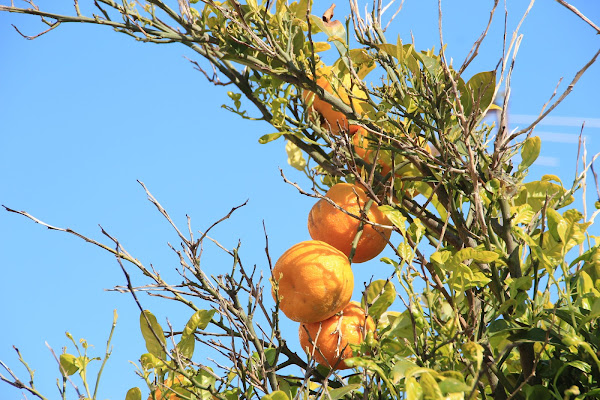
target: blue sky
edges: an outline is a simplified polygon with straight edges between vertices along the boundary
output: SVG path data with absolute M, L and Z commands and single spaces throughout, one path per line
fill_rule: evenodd
M 182 228 L 189 214 L 195 231 L 204 229 L 248 198 L 248 204 L 211 234 L 229 249 L 241 241 L 244 263 L 268 272 L 264 250 L 263 220 L 268 231 L 273 260 L 295 243 L 309 239 L 305 221 L 313 202 L 282 181 L 278 167 L 291 179 L 308 187 L 307 178 L 287 165 L 283 140 L 260 146 L 257 138 L 274 130 L 266 124 L 245 121 L 219 107 L 229 101 L 224 88 L 211 86 L 183 56 L 198 60 L 185 46 L 142 44 L 104 27 L 66 25 L 34 41 L 23 40 L 10 25 L 14 24 L 31 36 L 44 28 L 35 18 L 0 13 L 0 135 L 0 204 L 27 212 L 53 225 L 71 228 L 96 239 L 103 240 L 98 224 L 120 240 L 124 247 L 141 261 L 176 279 L 173 270 L 178 261 L 166 243 L 178 244 L 177 237 L 146 197 L 137 180 L 142 180 Z M 104 374 L 99 398 L 123 399 L 128 388 L 142 385 L 128 360 L 136 362 L 145 349 L 139 331 L 137 308 L 128 296 L 104 290 L 126 282 L 115 259 L 108 254 L 69 235 L 52 232 L 20 216 L 0 211 L 0 266 L 3 282 L 0 298 L 3 326 L 0 330 L 0 358 L 24 377 L 11 345 L 17 346 L 36 371 L 37 386 L 51 398 L 59 398 L 54 385 L 59 370 L 45 344 L 46 340 L 58 354 L 68 343 L 65 330 L 95 346 L 93 354 L 102 355 L 115 308 L 120 316 L 113 342 L 114 352 Z M 564 76 L 559 93 L 600 47 L 600 39 L 590 27 L 555 2 L 539 1 L 522 27 L 524 37 L 514 71 L 510 126 L 522 127 L 534 118 L 552 93 L 559 79 Z M 540 163 L 530 171 L 533 178 L 548 173 L 560 176 L 567 185 L 573 180 L 580 126 L 585 119 L 589 158 L 600 150 L 600 118 L 597 95 L 600 85 L 600 64 L 593 65 L 564 103 L 537 130 L 543 141 Z M 491 1 L 444 1 L 444 39 L 448 43 L 447 54 L 459 65 L 486 24 Z M 417 49 L 440 48 L 437 27 L 437 2 L 408 0 L 389 30 L 391 39 L 398 34 L 408 43 L 412 31 Z M 466 77 L 495 67 L 501 54 L 503 17 L 501 8 L 479 58 L 465 73 Z M 143 306 L 152 310 L 163 324 L 167 317 L 176 328 L 186 322 L 189 312 L 142 295 Z M 363 282 L 387 277 L 391 272 L 387 266 L 374 261 L 354 266 L 356 281 L 354 299 L 358 299 Z M 203 263 L 208 272 L 215 275 L 228 271 L 231 262 L 214 246 L 207 245 Z M 572 3 L 600 24 L 600 3 L 581 0 Z M 509 28 L 514 27 L 524 8 L 523 2 L 508 0 Z M 71 13 L 71 2 L 39 1 L 40 8 Z M 0 383 L 0 398 L 20 398 L 19 392 Z M 290 343 L 295 343 L 297 324 L 286 325 Z M 336 19 L 348 14 L 347 4 L 337 4 Z M 313 8 L 316 15 L 323 12 L 329 4 Z M 133 272 L 134 285 L 146 283 Z M 197 360 L 206 356 L 197 350 Z

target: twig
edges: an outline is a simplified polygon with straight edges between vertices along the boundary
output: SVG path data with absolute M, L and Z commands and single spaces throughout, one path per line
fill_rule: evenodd
M 532 129 L 555 108 L 571 93 L 575 85 L 583 75 L 590 66 L 594 64 L 600 54 L 600 50 L 598 50 L 590 60 L 577 72 L 575 76 L 571 82 L 559 98 L 544 112 L 539 115 L 538 118 L 527 127 L 518 131 L 514 133 L 508 138 L 508 142 L 514 139 L 520 135 L 531 130 Z
M 557 2 L 565 7 L 571 11 L 587 23 L 594 29 L 595 29 L 598 34 L 600 34 L 600 28 L 596 25 L 588 18 L 583 14 L 575 7 L 563 0 L 556 0 Z

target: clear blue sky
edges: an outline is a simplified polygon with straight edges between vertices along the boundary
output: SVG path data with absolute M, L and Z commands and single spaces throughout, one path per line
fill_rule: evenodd
M 35 18 L 0 13 L 0 204 L 28 212 L 52 225 L 71 228 L 102 241 L 99 223 L 134 256 L 176 280 L 173 269 L 179 262 L 166 243 L 178 244 L 177 236 L 149 202 L 136 180 L 143 181 L 180 226 L 185 227 L 187 213 L 195 230 L 202 230 L 248 198 L 250 203 L 211 234 L 229 249 L 242 241 L 242 256 L 247 266 L 255 264 L 268 276 L 262 227 L 263 219 L 268 231 L 273 260 L 294 243 L 309 239 L 305 221 L 313 202 L 282 181 L 278 166 L 292 179 L 308 187 L 305 177 L 287 165 L 283 140 L 261 146 L 256 139 L 274 129 L 265 124 L 245 121 L 219 107 L 229 101 L 224 88 L 211 86 L 183 56 L 199 59 L 184 46 L 143 44 L 103 27 L 67 24 L 35 41 L 24 40 L 12 29 L 12 23 L 31 36 L 44 28 Z M 59 370 L 44 342 L 48 342 L 58 354 L 68 342 L 63 332 L 68 331 L 94 345 L 93 355 L 102 355 L 112 319 L 112 309 L 117 309 L 120 316 L 114 338 L 114 352 L 105 372 L 99 398 L 123 399 L 128 388 L 142 385 L 128 360 L 136 362 L 145 349 L 139 332 L 138 311 L 129 296 L 103 290 L 126 282 L 114 257 L 69 235 L 49 231 L 20 216 L 0 211 L 0 250 L 2 326 L 0 330 L 0 358 L 25 378 L 11 345 L 17 346 L 35 370 L 38 388 L 52 398 L 59 398 L 54 384 Z M 563 76 L 562 91 L 576 72 L 600 48 L 600 39 L 589 26 L 555 2 L 539 0 L 521 29 L 524 36 L 514 73 L 511 112 L 512 127 L 522 126 L 537 114 Z M 600 63 L 591 67 L 570 96 L 538 130 L 543 142 L 539 165 L 532 170 L 532 177 L 547 173 L 559 175 L 567 185 L 573 179 L 577 150 L 576 138 L 585 119 L 589 155 L 600 151 L 600 112 L 598 106 Z M 444 1 L 444 33 L 448 55 L 459 65 L 487 22 L 491 1 Z M 399 34 L 407 43 L 413 33 L 417 49 L 440 48 L 437 27 L 437 2 L 408 0 L 390 28 L 390 39 Z M 494 68 L 501 54 L 503 16 L 501 8 L 479 58 L 464 75 Z M 143 306 L 152 310 L 163 324 L 167 317 L 176 329 L 186 322 L 190 313 L 142 295 Z M 373 261 L 353 267 L 356 273 L 355 300 L 369 277 L 384 278 L 391 272 L 387 266 Z M 203 268 L 215 275 L 228 271 L 231 262 L 214 246 L 206 245 Z M 600 24 L 600 4 L 594 0 L 572 1 L 595 22 Z M 525 2 L 512 0 L 508 1 L 509 29 L 515 26 Z M 42 9 L 72 13 L 72 1 L 60 2 L 39 1 Z M 0 383 L 1 399 L 20 398 L 18 391 Z M 289 342 L 295 345 L 298 324 L 290 323 L 285 327 Z M 347 16 L 348 4 L 337 4 L 336 18 Z M 318 15 L 330 4 L 321 3 L 313 9 Z M 133 273 L 134 285 L 147 283 L 137 274 Z M 197 350 L 196 358 L 203 361 L 205 354 Z

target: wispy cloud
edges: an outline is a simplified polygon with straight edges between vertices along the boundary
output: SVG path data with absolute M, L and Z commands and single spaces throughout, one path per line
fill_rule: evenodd
M 555 157 L 543 156 L 539 156 L 535 162 L 536 167 L 537 166 L 552 167 L 558 167 L 560 163 L 560 162 L 559 158 Z
M 585 121 L 585 128 L 600 128 L 600 118 L 584 117 L 576 117 L 554 116 L 548 116 L 540 122 L 539 126 L 564 126 L 581 127 Z M 530 124 L 539 116 L 535 115 L 513 114 L 509 114 L 509 122 L 512 124 Z
M 568 144 L 578 144 L 579 140 L 579 134 L 571 133 L 562 133 L 542 131 L 535 130 L 533 134 L 538 136 L 545 142 L 552 142 Z M 583 139 L 589 142 L 590 138 L 586 135 L 583 135 Z

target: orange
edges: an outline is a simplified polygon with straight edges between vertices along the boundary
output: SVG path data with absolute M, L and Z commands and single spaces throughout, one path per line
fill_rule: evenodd
M 321 241 L 312 240 L 298 243 L 283 253 L 276 263 L 272 271 L 272 283 L 277 284 L 281 311 L 293 321 L 310 323 L 327 319 L 341 310 L 349 303 L 353 291 L 354 283 L 353 273 L 348 259 L 345 254 L 328 244 Z M 272 294 L 275 299 L 275 291 L 273 287 Z
M 334 110 L 332 105 L 318 97 L 312 92 L 304 90 L 302 94 L 302 97 L 305 103 L 312 101 L 312 105 L 309 107 L 308 112 L 311 113 L 315 111 L 321 115 L 324 121 L 323 125 L 326 129 L 330 130 L 332 134 L 339 134 L 341 129 L 348 129 L 348 122 L 345 114 L 340 111 Z M 324 77 L 319 77 L 316 82 L 321 87 L 326 91 L 333 94 L 334 92 L 332 87 L 328 80 Z M 347 104 L 349 103 L 347 96 L 343 93 L 342 96 L 337 95 Z
M 353 352 L 348 344 L 360 344 L 364 339 L 367 333 L 375 330 L 375 324 L 372 318 L 366 315 L 363 308 L 356 302 L 350 302 L 342 311 L 342 315 L 335 315 L 324 321 L 306 324 L 301 324 L 299 330 L 299 336 L 300 344 L 307 354 L 311 354 L 318 363 L 336 369 L 349 369 L 344 360 L 353 356 Z
M 345 254 L 349 257 L 352 247 L 352 243 L 358 231 L 360 221 L 338 209 L 324 199 L 320 199 L 309 212 L 308 223 L 308 229 L 311 237 L 315 240 L 320 240 L 328 243 Z M 365 262 L 379 255 L 385 247 L 391 235 L 391 229 L 386 229 L 364 224 L 362 234 L 358 242 L 352 262 L 358 263 Z M 330 188 L 325 197 L 330 199 L 343 209 L 354 215 L 360 216 L 368 200 L 367 195 L 361 187 L 347 183 L 338 183 Z M 378 209 L 377 204 L 373 203 L 366 214 L 368 220 L 374 223 L 385 225 L 391 225 L 386 216 Z
M 308 109 L 309 114 L 316 111 L 321 117 L 322 127 L 328 130 L 333 134 L 338 135 L 342 129 L 347 131 L 349 127 L 346 115 L 342 112 L 335 109 L 331 104 L 316 96 L 313 92 L 306 90 L 302 90 L 302 98 L 305 103 L 312 103 Z M 320 68 L 316 83 L 327 92 L 336 95 L 344 104 L 351 105 L 348 88 L 352 86 L 349 75 L 342 77 L 344 85 L 340 84 L 339 88 L 333 88 L 331 82 L 337 82 L 337 78 L 332 78 L 331 67 L 324 66 Z M 362 113 L 364 103 L 358 99 L 363 99 L 367 96 L 358 86 L 354 86 L 351 91 L 354 99 L 352 103 L 355 112 L 360 115 Z
M 147 400 L 176 400 L 183 399 L 183 397 L 178 396 L 178 394 L 170 390 L 165 390 L 166 394 L 163 394 L 159 385 L 149 396 Z M 175 378 L 175 382 L 177 386 L 183 385 L 186 380 L 184 376 L 180 374 Z M 173 385 L 173 379 L 169 379 L 164 382 L 164 386 L 169 387 Z
M 391 172 L 392 168 L 392 161 L 391 163 L 392 152 L 389 150 L 380 149 L 378 153 L 375 149 L 370 149 L 366 129 L 362 127 L 353 125 L 349 127 L 349 131 L 353 136 L 354 152 L 364 161 L 372 164 L 377 154 L 377 164 L 381 167 L 380 174 L 384 176 Z M 399 178 L 403 176 L 418 176 L 421 174 L 411 163 L 402 167 L 396 171 L 395 176 Z M 394 185 L 396 189 L 404 190 L 404 195 L 411 198 L 416 194 L 414 189 L 406 188 L 408 182 L 396 181 Z M 407 159 L 400 154 L 396 154 L 394 161 L 397 166 L 401 164 L 406 163 Z M 430 145 L 425 144 L 424 148 L 427 152 L 431 153 Z M 384 139 L 382 147 L 387 145 Z

